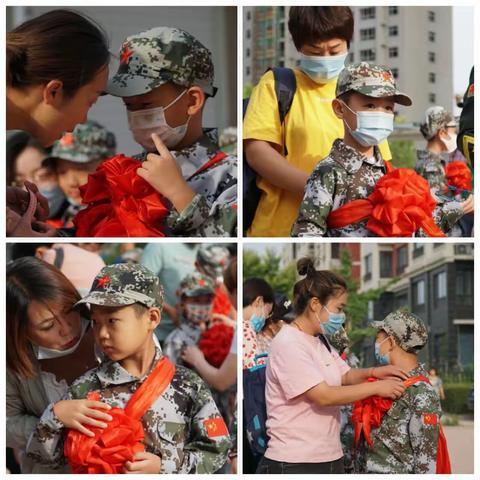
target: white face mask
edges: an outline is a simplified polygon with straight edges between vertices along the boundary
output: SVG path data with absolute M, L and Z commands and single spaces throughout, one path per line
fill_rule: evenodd
M 127 111 L 129 127 L 133 134 L 135 141 L 148 151 L 153 152 L 157 150 L 151 136 L 154 132 L 158 135 L 167 148 L 171 149 L 180 143 L 187 131 L 189 122 L 191 117 L 189 116 L 185 124 L 175 127 L 171 127 L 167 122 L 165 118 L 165 111 L 179 100 L 188 90 L 185 90 L 175 99 L 171 103 L 164 107 L 159 107 L 136 111 Z
M 454 152 L 457 148 L 457 135 L 455 134 L 450 134 L 447 138 L 443 137 L 444 138 L 441 138 L 446 148 L 448 153 L 450 153 Z
M 87 319 L 81 317 L 81 327 L 80 338 L 77 343 L 73 346 L 66 350 L 61 350 L 49 349 L 41 346 L 35 345 L 33 346 L 36 357 L 39 360 L 51 359 L 65 356 L 70 354 L 76 351 L 81 342 L 90 323 Z

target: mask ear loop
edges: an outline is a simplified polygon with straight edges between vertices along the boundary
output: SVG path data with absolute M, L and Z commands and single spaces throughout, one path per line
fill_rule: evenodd
M 190 89 L 188 88 L 187 88 L 171 102 L 166 106 L 164 107 L 163 108 L 164 111 L 168 109 L 171 106 L 177 102 L 181 97 L 185 95 L 185 93 Z
M 358 119 L 357 112 L 353 111 L 344 101 L 339 99 L 340 102 L 355 115 L 357 119 L 357 123 L 358 123 Z M 347 119 L 343 119 L 344 122 L 350 131 L 354 131 L 352 129 L 346 120 Z M 358 129 L 358 124 L 357 127 Z

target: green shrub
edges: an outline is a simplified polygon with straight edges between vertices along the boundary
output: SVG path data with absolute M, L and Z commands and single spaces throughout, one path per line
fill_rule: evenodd
M 467 407 L 467 401 L 469 393 L 473 385 L 469 383 L 451 383 L 449 384 L 444 384 L 445 400 L 442 401 L 442 407 L 443 411 L 453 414 L 459 414 L 468 413 L 469 411 Z

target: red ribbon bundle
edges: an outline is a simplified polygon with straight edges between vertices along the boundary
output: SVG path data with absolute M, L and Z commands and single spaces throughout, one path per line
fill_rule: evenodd
M 377 183 L 373 192 L 365 199 L 355 200 L 331 212 L 327 220 L 328 228 L 337 229 L 364 220 L 368 218 L 367 228 L 378 236 L 387 237 L 410 237 L 421 227 L 430 237 L 444 237 L 445 235 L 433 221 L 432 216 L 436 203 L 431 195 L 428 182 L 411 169 L 399 168 L 391 171 L 382 177 Z
M 212 313 L 222 314 L 227 316 L 230 314 L 232 307 L 229 297 L 223 286 L 218 286 L 215 290 L 215 296 L 213 300 L 212 307 Z
M 217 323 L 203 333 L 198 343 L 198 347 L 203 353 L 207 361 L 212 365 L 216 367 L 220 367 L 227 356 L 230 350 L 234 332 L 233 327 L 221 323 Z
M 175 366 L 164 356 L 158 363 L 155 368 L 130 399 L 125 409 L 115 407 L 108 411 L 113 418 L 105 429 L 97 427 L 89 427 L 95 436 L 89 437 L 75 430 L 69 430 L 64 448 L 64 453 L 74 473 L 103 474 L 114 474 L 123 473 L 125 461 L 132 461 L 135 453 L 144 451 L 143 439 L 144 433 L 140 419 L 157 398 L 163 393 L 170 383 L 175 373 Z M 96 392 L 90 392 L 87 398 L 91 400 L 100 400 L 100 394 Z
M 123 155 L 117 155 L 100 164 L 95 173 L 89 175 L 87 184 L 80 188 L 83 203 L 88 205 L 86 209 L 79 212 L 72 221 L 77 229 L 76 235 L 80 237 L 133 237 L 164 236 L 159 226 L 161 221 L 167 216 L 169 210 L 163 203 L 160 194 L 143 179 L 137 175 L 136 171 L 141 166 L 141 162 Z
M 445 172 L 447 179 L 449 185 L 453 186 L 458 189 L 463 190 L 472 191 L 472 177 L 471 172 L 467 165 L 460 161 L 454 161 L 446 164 Z

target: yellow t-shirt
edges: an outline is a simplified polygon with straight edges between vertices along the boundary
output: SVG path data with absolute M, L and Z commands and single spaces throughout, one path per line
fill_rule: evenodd
M 285 119 L 287 155 L 287 160 L 293 165 L 309 174 L 313 171 L 318 162 L 328 156 L 335 139 L 344 137 L 343 122 L 335 116 L 331 103 L 335 97 L 336 79 L 320 86 L 299 70 L 295 69 L 297 87 L 290 110 Z M 252 224 L 247 233 L 248 236 L 277 237 L 289 237 L 293 223 L 296 219 L 303 195 L 292 193 L 272 185 L 265 179 L 258 176 L 257 185 L 263 192 Z M 273 72 L 269 71 L 262 78 L 251 94 L 243 125 L 243 139 L 256 139 L 274 143 L 283 146 L 284 142 L 274 84 Z M 379 145 L 382 156 L 385 160 L 391 160 L 391 154 L 386 141 Z

